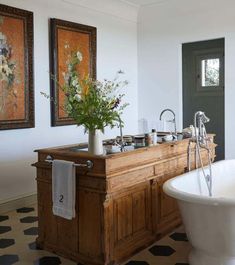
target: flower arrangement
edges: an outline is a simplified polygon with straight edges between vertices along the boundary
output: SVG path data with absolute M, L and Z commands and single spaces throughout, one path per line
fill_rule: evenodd
M 120 75 L 124 73 L 120 70 L 112 81 L 107 80 L 101 81 L 94 80 L 90 77 L 80 78 L 78 71 L 78 65 L 82 62 L 83 58 L 82 54 L 78 51 L 71 53 L 67 62 L 67 71 L 63 73 L 64 79 L 64 84 L 60 85 L 57 81 L 58 86 L 65 93 L 65 101 L 64 108 L 70 118 L 74 119 L 78 126 L 83 125 L 85 129 L 85 132 L 90 131 L 100 130 L 104 133 L 104 128 L 108 126 L 112 128 L 120 124 L 123 125 L 123 122 L 120 117 L 128 103 L 122 103 L 122 101 L 124 94 L 120 93 L 121 89 L 128 84 L 128 81 L 119 81 Z

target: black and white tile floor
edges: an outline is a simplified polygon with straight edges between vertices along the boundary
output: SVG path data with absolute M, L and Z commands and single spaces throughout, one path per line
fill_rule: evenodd
M 36 249 L 35 239 L 36 239 L 38 231 L 37 226 L 37 216 L 36 207 L 25 207 L 17 210 L 0 216 L 0 265 L 60 265 L 76 265 L 76 263 L 57 256 L 46 251 Z M 190 250 L 190 245 L 185 234 L 182 229 L 177 229 L 175 232 L 164 238 L 131 258 L 125 265 L 188 265 L 187 257 Z

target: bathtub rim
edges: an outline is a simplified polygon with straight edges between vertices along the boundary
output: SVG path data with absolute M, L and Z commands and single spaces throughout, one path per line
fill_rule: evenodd
M 163 191 L 169 196 L 181 201 L 184 201 L 192 203 L 200 204 L 217 206 L 222 205 L 235 205 L 235 197 L 233 198 L 219 197 L 211 197 L 203 195 L 198 195 L 190 193 L 183 191 L 181 191 L 173 186 L 172 183 L 178 178 L 184 178 L 184 177 L 197 170 L 192 170 L 194 171 L 191 171 L 175 177 L 166 181 L 163 185 Z M 233 161 L 235 164 L 235 159 L 229 159 L 218 161 L 213 163 L 212 166 L 214 165 L 214 166 L 218 164 L 228 163 Z M 234 193 L 235 195 L 235 190 Z

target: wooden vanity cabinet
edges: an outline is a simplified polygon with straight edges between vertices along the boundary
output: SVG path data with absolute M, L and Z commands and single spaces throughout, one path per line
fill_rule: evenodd
M 38 150 L 38 161 L 34 164 L 37 169 L 39 232 L 37 243 L 39 247 L 85 265 L 103 265 L 120 264 L 142 249 L 148 246 L 169 232 L 175 227 L 181 224 L 180 214 L 175 200 L 163 193 L 163 185 L 166 180 L 184 173 L 187 167 L 187 153 L 188 139 L 172 143 L 167 143 L 156 146 L 118 154 L 94 157 L 85 152 L 72 152 L 70 147 L 62 147 Z M 82 163 L 89 159 L 95 164 L 91 170 L 76 168 L 76 217 L 70 221 L 53 215 L 52 210 L 52 198 L 51 165 L 44 160 L 49 155 L 54 159 L 60 159 Z M 215 144 L 210 143 L 214 155 Z M 204 152 L 202 160 L 206 161 L 206 153 Z

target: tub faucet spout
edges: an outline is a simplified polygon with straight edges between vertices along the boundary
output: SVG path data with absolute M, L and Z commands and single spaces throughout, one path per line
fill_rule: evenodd
M 200 147 L 205 148 L 207 148 L 207 143 L 208 139 L 205 127 L 205 123 L 207 123 L 211 120 L 205 115 L 205 113 L 201 111 L 199 111 L 195 113 L 194 118 L 194 123 L 196 140 L 198 140 Z M 198 127 L 198 130 L 195 128 Z

